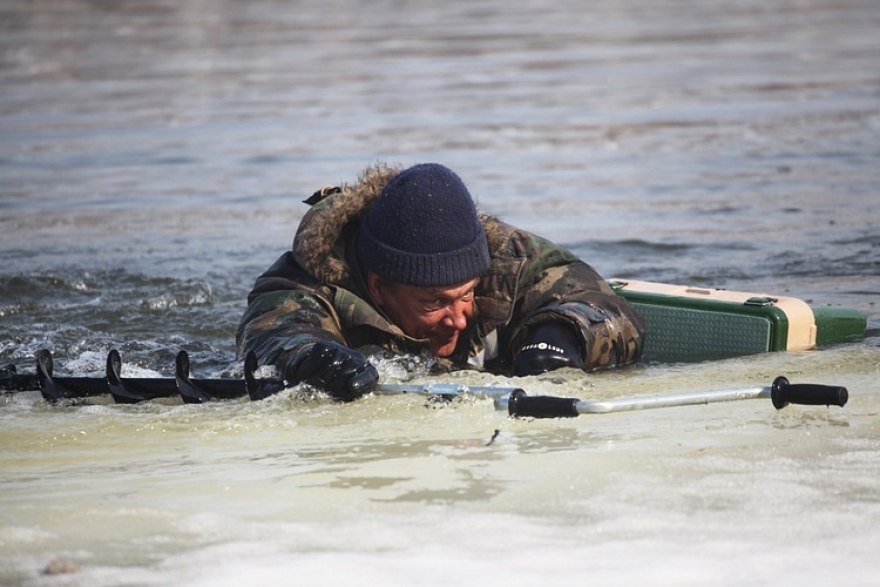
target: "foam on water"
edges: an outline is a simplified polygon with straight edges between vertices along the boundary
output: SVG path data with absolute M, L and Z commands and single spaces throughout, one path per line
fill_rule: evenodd
M 736 584 L 773 582 L 783 585 L 831 584 L 840 579 L 840 563 L 845 562 L 848 584 L 869 585 L 878 578 L 868 562 L 877 540 L 862 528 L 827 546 L 846 552 L 844 562 L 838 554 L 811 549 L 788 539 L 787 533 L 767 524 L 743 523 L 738 534 L 708 537 L 685 518 L 646 519 L 632 531 L 652 536 L 633 538 L 612 528 L 553 523 L 510 514 L 472 514 L 428 507 L 417 522 L 413 517 L 355 515 L 340 524 L 254 524 L 233 528 L 229 520 L 214 518 L 187 520 L 219 538 L 215 545 L 167 557 L 156 566 L 145 568 L 98 567 L 84 572 L 90 585 L 157 584 L 236 586 L 253 580 L 292 585 L 318 576 L 322 585 L 342 585 L 361 580 L 378 584 L 483 585 L 487 580 L 514 585 L 569 585 L 574 579 L 620 586 L 644 581 L 646 568 L 654 585 Z M 830 530 L 819 518 L 803 522 L 818 523 L 817 532 Z M 61 577 L 52 577 L 52 584 L 74 584 Z M 346 553 L 339 553 L 339 544 L 346 545 Z

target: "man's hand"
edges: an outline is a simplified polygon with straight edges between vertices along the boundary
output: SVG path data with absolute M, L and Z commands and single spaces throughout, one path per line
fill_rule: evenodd
M 573 326 L 560 322 L 547 322 L 533 326 L 524 344 L 514 359 L 513 366 L 515 376 L 522 376 L 533 375 L 550 371 L 564 367 L 583 368 L 583 363 L 581 349 Z
M 377 384 L 379 376 L 375 367 L 367 361 L 363 354 L 338 343 L 330 341 L 323 341 L 303 346 L 294 356 L 285 370 L 285 377 L 289 384 L 306 383 L 326 392 L 335 398 L 344 401 L 352 401 L 372 391 Z

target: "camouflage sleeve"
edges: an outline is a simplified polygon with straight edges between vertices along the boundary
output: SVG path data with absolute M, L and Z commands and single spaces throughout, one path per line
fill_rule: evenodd
M 262 364 L 273 364 L 282 370 L 299 348 L 307 344 L 323 340 L 331 340 L 346 344 L 339 322 L 331 301 L 332 291 L 309 277 L 292 262 L 289 253 L 281 257 L 267 272 L 257 279 L 256 283 L 248 298 L 248 306 L 240 322 L 236 338 L 239 357 L 253 350 Z
M 531 326 L 546 321 L 563 321 L 572 325 L 578 334 L 582 344 L 585 369 L 590 370 L 626 364 L 639 360 L 644 346 L 645 324 L 643 319 L 623 297 L 617 295 L 592 267 L 569 252 L 540 237 L 528 235 L 526 242 L 528 260 L 521 275 L 517 304 L 517 313 L 521 318 L 512 331 L 511 350 L 520 348 Z

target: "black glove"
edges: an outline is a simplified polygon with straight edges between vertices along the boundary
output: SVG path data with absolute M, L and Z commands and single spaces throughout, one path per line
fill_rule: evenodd
M 328 393 L 335 398 L 344 401 L 352 401 L 373 390 L 377 384 L 379 376 L 375 367 L 367 361 L 363 354 L 338 343 L 330 341 L 324 341 L 306 345 L 297 352 L 284 371 L 285 377 L 289 384 L 306 383 Z
M 583 368 L 583 363 L 580 345 L 573 327 L 565 323 L 559 322 L 547 322 L 533 326 L 524 344 L 514 359 L 513 366 L 515 376 L 522 376 L 533 375 L 550 371 L 564 367 Z

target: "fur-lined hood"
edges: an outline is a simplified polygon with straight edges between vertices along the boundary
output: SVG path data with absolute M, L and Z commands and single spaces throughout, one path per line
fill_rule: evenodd
M 346 240 L 354 236 L 360 225 L 360 219 L 379 197 L 386 184 L 404 168 L 380 163 L 365 169 L 355 184 L 332 188 L 324 188 L 308 201 L 318 200 L 303 218 L 293 242 L 293 255 L 300 266 L 324 283 L 341 284 L 348 282 L 351 277 L 351 269 L 345 259 Z M 487 235 L 490 253 L 496 250 L 499 245 L 503 245 L 503 223 L 491 217 L 481 214 L 480 218 Z

